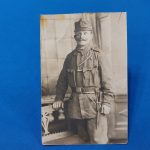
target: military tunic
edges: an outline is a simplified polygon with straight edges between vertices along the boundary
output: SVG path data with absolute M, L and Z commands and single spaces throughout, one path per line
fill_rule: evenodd
M 70 118 L 79 119 L 85 119 L 96 118 L 96 107 L 97 97 L 96 92 L 102 92 L 102 103 L 106 105 L 110 105 L 110 101 L 113 100 L 113 95 L 112 82 L 111 78 L 112 78 L 110 67 L 110 64 L 107 59 L 104 55 L 104 53 L 97 48 L 95 48 L 92 46 L 88 46 L 86 49 L 82 50 L 78 49 L 78 47 L 69 54 L 67 56 L 64 63 L 63 68 L 59 76 L 56 87 L 56 100 L 63 100 L 69 84 L 72 90 L 71 98 L 70 96 L 68 107 L 68 114 Z M 88 89 L 88 92 L 84 92 L 85 89 Z M 82 91 L 78 92 L 77 91 L 78 89 Z

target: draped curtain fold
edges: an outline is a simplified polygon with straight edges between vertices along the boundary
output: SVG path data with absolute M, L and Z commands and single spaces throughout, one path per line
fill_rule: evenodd
M 102 14 L 98 13 L 83 13 L 82 16 L 82 18 L 87 20 L 90 21 L 91 24 L 93 28 L 93 44 L 95 44 L 98 48 L 102 49 L 102 42 L 101 38 L 102 40 L 101 35 L 101 28 L 100 15 Z

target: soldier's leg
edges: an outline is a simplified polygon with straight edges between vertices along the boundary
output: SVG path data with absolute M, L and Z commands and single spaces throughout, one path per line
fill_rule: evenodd
M 87 123 L 88 131 L 90 138 L 90 143 L 101 144 L 107 144 L 108 142 L 108 134 L 107 136 L 108 132 L 108 128 L 107 117 L 102 115 L 100 115 L 99 122 L 97 126 L 96 125 L 96 118 L 90 119 L 89 119 Z
M 68 118 L 67 121 L 68 130 L 73 133 L 76 134 L 77 134 L 77 130 L 76 119 L 74 119 Z
M 90 141 L 89 140 L 89 137 L 87 129 L 87 121 L 85 120 L 77 120 L 76 124 L 77 122 L 77 129 L 79 137 L 85 141 L 86 142 Z

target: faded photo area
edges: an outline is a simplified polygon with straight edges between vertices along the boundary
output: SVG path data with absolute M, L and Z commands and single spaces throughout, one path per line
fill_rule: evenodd
M 119 12 L 117 13 L 85 13 L 71 14 L 49 15 L 41 15 L 40 20 L 40 37 L 41 59 L 41 88 L 42 92 L 41 103 L 41 120 L 42 144 L 46 145 L 81 144 L 108 144 L 127 143 L 128 135 L 128 109 L 127 76 L 127 37 L 126 16 L 126 12 Z

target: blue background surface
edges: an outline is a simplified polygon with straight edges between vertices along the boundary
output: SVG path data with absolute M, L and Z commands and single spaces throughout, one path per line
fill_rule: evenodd
M 71 1 L 63 0 L 17 0 L 14 1 L 10 0 L 3 1 L 0 1 L 0 150 L 40 150 L 57 149 L 62 150 L 71 149 L 91 149 L 95 150 L 99 149 L 108 150 L 122 150 L 129 149 L 142 150 L 150 149 L 150 99 L 149 95 L 150 91 L 150 71 L 149 67 L 150 59 L 150 8 L 150 1 L 146 0 L 69 0 Z M 88 12 L 111 12 L 114 11 L 127 11 L 128 43 L 128 68 L 129 90 L 129 141 L 127 145 L 96 145 L 92 146 L 88 145 L 84 146 L 41 146 L 41 134 L 40 132 L 41 128 L 40 106 L 41 102 L 40 97 L 41 97 L 40 84 L 40 14 L 44 14 Z

